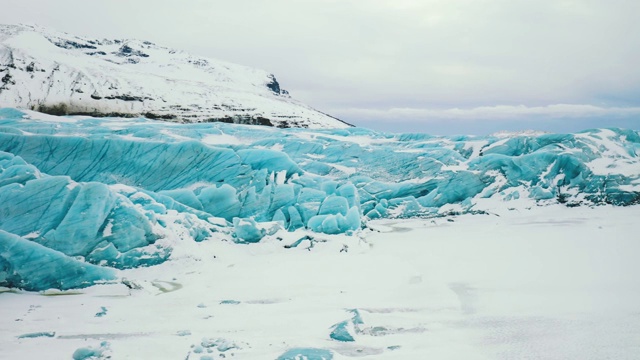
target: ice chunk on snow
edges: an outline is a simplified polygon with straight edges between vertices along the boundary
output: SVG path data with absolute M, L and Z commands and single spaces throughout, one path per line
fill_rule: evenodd
M 234 226 L 235 234 L 238 240 L 242 242 L 246 242 L 251 243 L 260 241 L 267 232 L 263 229 L 258 227 L 258 224 L 252 219 L 246 219 L 234 218 L 233 222 Z
M 333 354 L 331 350 L 315 348 L 294 348 L 288 350 L 277 358 L 276 360 L 333 360 Z
M 51 337 L 49 338 L 55 337 L 56 332 L 36 332 L 34 333 L 29 333 L 23 334 L 18 336 L 19 339 L 30 338 L 47 337 Z
M 85 347 L 79 348 L 74 352 L 72 356 L 73 360 L 92 360 L 107 359 L 111 358 L 110 353 L 111 351 L 109 342 L 103 341 L 99 347 Z

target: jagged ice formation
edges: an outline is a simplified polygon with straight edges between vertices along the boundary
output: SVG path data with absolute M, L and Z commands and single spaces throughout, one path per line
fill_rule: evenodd
M 114 270 L 158 264 L 170 258 L 176 239 L 202 241 L 220 233 L 240 243 L 253 243 L 281 228 L 291 231 L 301 229 L 330 234 L 349 233 L 359 230 L 367 220 L 383 217 L 437 216 L 445 211 L 474 212 L 480 199 L 491 198 L 507 202 L 526 197 L 543 204 L 560 202 L 572 206 L 609 203 L 622 206 L 640 203 L 640 133 L 621 129 L 596 129 L 574 134 L 562 134 L 437 137 L 423 134 L 387 134 L 359 128 L 327 130 L 283 129 L 219 123 L 177 124 L 138 118 L 59 117 L 9 108 L 0 109 L 0 285 L 36 290 L 79 287 L 118 276 Z M 51 273 L 63 274 L 52 279 Z

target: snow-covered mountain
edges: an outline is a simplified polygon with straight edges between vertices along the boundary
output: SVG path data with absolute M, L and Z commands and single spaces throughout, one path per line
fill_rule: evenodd
M 148 41 L 128 40 L 105 40 L 88 39 L 37 27 L 22 25 L 0 25 L 0 106 L 30 109 L 59 115 L 66 114 L 101 116 L 144 117 L 182 122 L 211 122 L 216 121 L 289 127 L 320 128 L 345 128 L 349 125 L 291 98 L 286 90 L 281 89 L 274 75 L 261 70 L 198 56 L 156 45 Z

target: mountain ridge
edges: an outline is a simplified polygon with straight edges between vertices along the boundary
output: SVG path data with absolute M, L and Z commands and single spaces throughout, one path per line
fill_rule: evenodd
M 352 125 L 314 109 L 294 99 L 282 88 L 273 74 L 265 71 L 214 59 L 192 55 L 186 52 L 165 47 L 144 40 L 90 39 L 28 25 L 0 25 L 0 104 L 58 115 L 87 115 L 94 116 L 143 117 L 179 122 L 220 122 L 265 125 L 280 127 L 326 128 L 344 128 Z

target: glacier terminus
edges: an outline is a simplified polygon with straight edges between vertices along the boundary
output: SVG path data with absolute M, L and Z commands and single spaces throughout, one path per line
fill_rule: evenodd
M 554 134 L 439 137 L 421 134 L 387 134 L 359 128 L 326 130 L 282 129 L 220 123 L 177 124 L 138 118 L 93 118 L 78 116 L 51 116 L 30 111 L 5 108 L 0 110 L 0 262 L 0 285 L 35 290 L 77 288 L 117 277 L 113 270 L 160 264 L 171 257 L 175 237 L 199 242 L 217 234 L 225 234 L 236 243 L 254 243 L 279 229 L 308 231 L 327 234 L 352 234 L 367 226 L 368 220 L 386 218 L 436 217 L 444 214 L 487 213 L 478 203 L 478 199 L 495 198 L 506 202 L 525 197 L 540 204 L 559 203 L 572 207 L 605 204 L 628 206 L 640 202 L 640 135 L 635 130 L 597 129 L 574 134 Z

